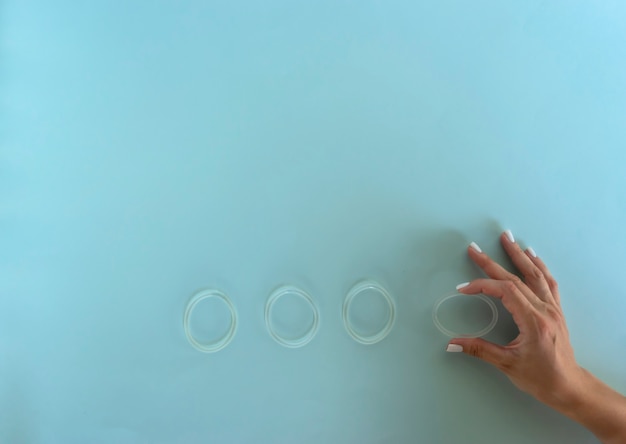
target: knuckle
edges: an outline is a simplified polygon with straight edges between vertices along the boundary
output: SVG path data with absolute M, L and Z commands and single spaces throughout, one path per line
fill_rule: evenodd
M 546 314 L 549 319 L 553 321 L 559 322 L 563 320 L 563 315 L 560 309 L 555 306 L 549 304 L 546 308 Z
M 556 280 L 553 278 L 551 277 L 546 280 L 551 291 L 554 292 L 558 291 L 558 284 Z
M 553 335 L 551 322 L 547 322 L 547 320 L 542 319 L 537 322 L 537 327 L 538 333 L 541 338 L 545 338 L 550 337 Z
M 515 286 L 517 289 L 523 283 L 521 278 L 520 277 L 516 275 L 512 275 L 510 279 L 510 280 Z
M 499 362 L 497 366 L 500 370 L 506 374 L 508 374 L 512 372 L 516 366 L 515 360 L 511 359 L 504 359 Z
M 544 278 L 544 275 L 542 271 L 537 267 L 533 267 L 530 272 L 529 274 L 532 279 L 535 280 L 540 280 Z
M 563 320 L 563 314 L 557 307 L 550 305 L 545 305 L 543 311 L 543 315 L 538 317 L 536 320 L 536 329 L 538 337 L 543 341 L 553 342 L 555 339 L 558 331 Z
M 518 290 L 518 286 L 515 281 L 511 280 L 510 280 L 503 283 L 503 288 L 506 293 L 513 293 L 517 291 Z
M 477 358 L 482 358 L 483 356 L 483 351 L 481 347 L 475 344 L 471 344 L 467 346 L 467 354 Z

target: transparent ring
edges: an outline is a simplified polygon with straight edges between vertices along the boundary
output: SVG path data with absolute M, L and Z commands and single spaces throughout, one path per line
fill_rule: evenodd
M 304 291 L 294 286 L 283 286 L 274 291 L 270 296 L 265 307 L 265 321 L 267 329 L 271 337 L 279 344 L 289 348 L 297 348 L 302 347 L 310 342 L 315 336 L 319 328 L 319 313 L 316 304 L 310 295 Z M 288 294 L 297 296 L 305 300 L 309 305 L 313 313 L 313 322 L 310 328 L 300 337 L 293 339 L 286 338 L 276 333 L 272 320 L 272 310 L 274 305 L 279 299 Z
M 395 319 L 395 304 L 390 294 L 384 288 L 374 281 L 364 281 L 355 285 L 349 292 L 344 300 L 342 313 L 344 326 L 349 335 L 356 341 L 362 344 L 371 345 L 382 341 L 392 330 Z M 355 297 L 367 290 L 372 290 L 379 293 L 384 298 L 388 305 L 389 309 L 389 315 L 386 325 L 378 332 L 369 336 L 364 336 L 356 332 L 349 319 L 349 313 L 351 305 Z
M 471 295 L 456 293 L 455 294 L 447 295 L 438 300 L 433 309 L 432 315 L 435 326 L 445 335 L 451 337 L 458 337 L 471 338 L 482 337 L 491 331 L 496 325 L 498 318 L 498 313 L 497 308 L 492 299 L 482 294 Z M 443 326 L 438 317 L 438 312 L 442 304 L 450 299 L 455 298 L 456 297 L 462 297 L 466 298 L 471 297 L 477 298 L 486 303 L 492 311 L 492 318 L 489 324 L 484 328 L 476 332 L 464 334 L 455 332 Z
M 211 289 L 198 292 L 192 298 L 188 304 L 185 311 L 183 323 L 186 336 L 191 345 L 198 350 L 205 353 L 212 353 L 217 352 L 223 349 L 231 342 L 235 335 L 238 321 L 237 313 L 234 306 L 228 297 L 223 293 L 217 290 Z M 196 340 L 191 333 L 190 328 L 190 317 L 197 304 L 204 300 L 210 298 L 216 298 L 224 302 L 230 312 L 230 326 L 226 334 L 218 340 L 212 343 L 206 344 L 201 343 Z

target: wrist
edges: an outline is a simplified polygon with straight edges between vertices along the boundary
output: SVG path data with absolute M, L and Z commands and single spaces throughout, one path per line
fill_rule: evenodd
M 626 436 L 626 398 L 609 387 L 586 370 L 580 367 L 577 371 L 572 373 L 567 383 L 567 387 L 561 390 L 548 405 L 592 431 L 603 443 L 623 443 Z
M 556 381 L 551 392 L 538 399 L 552 408 L 573 419 L 583 408 L 591 402 L 589 397 L 593 392 L 593 386 L 596 381 L 591 373 L 579 366 L 577 366 L 569 372 L 567 376 Z

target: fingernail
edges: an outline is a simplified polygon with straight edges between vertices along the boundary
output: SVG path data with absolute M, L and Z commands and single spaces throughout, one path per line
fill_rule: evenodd
M 474 242 L 471 242 L 470 247 L 472 248 L 479 253 L 482 253 L 482 251 L 480 247 Z
M 463 352 L 463 348 L 461 345 L 455 344 L 448 344 L 447 349 L 446 347 L 446 352 L 452 352 L 454 353 Z
M 466 283 L 462 283 L 456 286 L 456 290 L 459 290 L 466 287 L 470 285 L 470 283 L 468 282 L 464 282 Z
M 504 232 L 506 236 L 511 243 L 515 243 L 515 240 L 513 235 L 511 231 L 512 230 L 507 230 Z
M 537 258 L 537 254 L 536 253 L 532 247 L 528 247 L 527 250 L 530 255 L 534 258 Z

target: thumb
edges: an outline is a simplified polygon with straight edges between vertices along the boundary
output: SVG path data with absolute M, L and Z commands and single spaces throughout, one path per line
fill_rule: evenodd
M 481 359 L 493 365 L 498 366 L 505 361 L 506 350 L 501 346 L 484 340 L 480 338 L 457 338 L 452 340 L 451 340 L 446 350 L 448 352 L 461 352 Z

